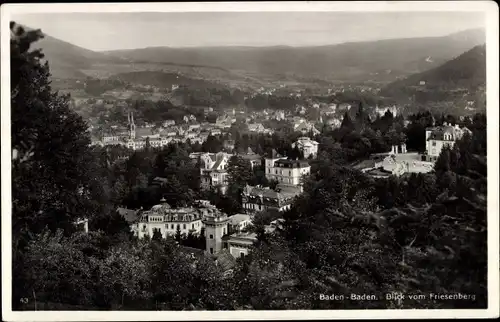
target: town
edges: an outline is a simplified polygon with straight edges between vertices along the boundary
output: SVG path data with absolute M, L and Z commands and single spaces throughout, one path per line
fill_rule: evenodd
M 292 149 L 297 148 L 301 153 L 294 158 L 279 155 L 274 148 L 269 156 L 255 154 L 250 147 L 245 153 L 236 153 L 229 129 L 236 121 L 234 108 L 232 114 L 219 117 L 214 125 L 206 123 L 196 123 L 194 119 L 184 119 L 187 124 L 176 126 L 174 120 L 164 120 L 161 127 L 153 135 L 153 129 L 147 126 L 136 128 L 133 113 L 128 114 L 128 130 L 123 127 L 112 134 L 104 133 L 100 141 L 92 141 L 93 145 L 109 146 L 118 145 L 132 150 L 157 149 L 180 142 L 186 142 L 202 144 L 211 136 L 219 138 L 230 137 L 223 142 L 221 151 L 211 152 L 192 152 L 188 157 L 199 166 L 200 178 L 199 186 L 201 190 L 216 191 L 222 194 L 227 193 L 229 176 L 228 167 L 231 158 L 240 158 L 246 161 L 251 169 L 264 166 L 265 179 L 276 182 L 275 188 L 246 185 L 241 193 L 243 213 L 231 215 L 226 214 L 206 200 L 194 200 L 192 204 L 179 208 L 172 208 L 163 198 L 149 210 L 119 208 L 118 212 L 124 215 L 134 235 L 140 239 L 151 238 L 157 234 L 163 238 L 178 234 L 199 236 L 203 229 L 206 248 L 194 252 L 214 255 L 214 260 L 226 253 L 235 258 L 247 255 L 251 245 L 256 241 L 256 233 L 248 230 L 256 213 L 267 211 L 283 212 L 290 209 L 294 200 L 302 191 L 303 179 L 310 174 L 311 168 L 309 161 L 316 158 L 321 148 L 314 139 L 320 132 L 315 126 L 304 118 L 294 117 L 288 118 L 297 135 L 311 134 L 313 138 L 306 136 L 300 136 L 290 145 Z M 404 142 L 392 146 L 389 152 L 372 154 L 368 160 L 380 160 L 373 163 L 373 167 L 361 168 L 361 171 L 376 178 L 403 175 L 407 173 L 426 173 L 432 171 L 434 164 L 444 147 L 450 148 L 465 135 L 473 135 L 467 127 L 445 122 L 439 125 L 433 119 L 432 126 L 425 129 L 424 153 L 408 152 Z M 272 130 L 266 130 L 261 123 L 249 123 L 246 134 L 253 132 L 271 137 Z M 266 231 L 274 231 L 283 219 L 278 217 L 265 226 Z M 263 120 L 280 119 L 285 113 L 280 111 L 269 117 L 267 112 L 261 113 Z M 376 112 L 393 116 L 398 110 L 394 107 L 390 107 L 385 111 L 377 107 Z M 168 179 L 156 176 L 151 184 L 168 184 Z

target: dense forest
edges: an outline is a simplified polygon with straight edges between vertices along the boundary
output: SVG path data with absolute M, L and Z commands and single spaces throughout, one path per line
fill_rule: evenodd
M 241 210 L 239 194 L 245 183 L 273 185 L 264 179 L 263 168 L 252 168 L 242 159 L 234 156 L 229 163 L 230 185 L 228 196 L 201 193 L 198 186 L 198 164 L 189 158 L 190 151 L 219 151 L 223 143 L 213 136 L 201 146 L 171 145 L 163 149 L 134 152 L 112 148 L 90 148 L 85 121 L 69 109 L 69 97 L 53 92 L 49 80 L 49 64 L 41 64 L 42 53 L 29 47 L 42 36 L 36 31 L 26 31 L 11 23 L 12 185 L 12 296 L 14 310 L 72 309 L 175 310 L 411 308 L 485 308 L 487 304 L 486 201 L 486 115 L 479 115 L 463 121 L 474 133 L 471 137 L 466 136 L 451 149 L 444 149 L 432 173 L 373 179 L 349 165 L 375 152 L 385 152 L 391 144 L 407 141 L 409 149 L 422 150 L 425 137 L 425 127 L 432 123 L 432 115 L 425 113 L 414 115 L 405 129 L 403 119 L 389 113 L 371 123 L 361 107 L 353 119 L 347 113 L 340 129 L 324 129 L 316 139 L 322 144 L 318 158 L 312 161 L 311 175 L 304 185 L 304 193 L 295 200 L 292 208 L 283 214 L 284 227 L 268 234 L 263 227 L 276 215 L 263 212 L 256 215 L 253 228 L 259 238 L 249 255 L 238 260 L 232 275 L 224 274 L 209 257 L 194 259 L 185 256 L 179 244 L 202 247 L 202 243 L 187 236 L 137 241 L 131 235 L 127 223 L 115 212 L 118 206 L 147 209 L 164 196 L 173 207 L 181 207 L 198 198 L 208 198 L 230 214 Z M 263 155 L 272 149 L 301 158 L 290 146 L 298 134 L 284 130 L 269 136 L 248 136 L 233 128 L 238 151 L 251 148 Z M 473 300 L 385 300 L 385 294 L 391 292 L 418 294 L 441 293 L 475 295 Z M 379 301 L 319 301 L 319 294 L 372 294 L 379 297 Z M 78 231 L 72 223 L 79 218 L 89 218 L 89 234 Z M 151 180 L 158 175 L 169 180 L 165 187 L 154 187 Z M 443 116 L 438 122 L 454 116 Z

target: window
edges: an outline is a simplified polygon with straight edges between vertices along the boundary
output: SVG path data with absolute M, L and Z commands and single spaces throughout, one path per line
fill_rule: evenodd
M 171 229 L 174 229 L 174 224 L 171 224 Z
M 210 248 L 210 253 L 213 254 L 213 248 Z
M 194 223 L 193 225 L 192 223 L 192 229 L 196 228 L 195 227 Z
M 226 229 L 224 227 L 223 229 L 223 235 L 227 234 L 226 233 Z
M 432 141 L 432 146 L 436 146 L 436 142 L 434 141 Z
M 244 257 L 245 253 L 244 255 L 244 252 L 240 252 L 240 257 Z
M 210 235 L 210 239 L 213 239 L 213 235 L 211 233 Z
M 186 224 L 183 224 L 183 230 L 187 229 L 186 228 Z

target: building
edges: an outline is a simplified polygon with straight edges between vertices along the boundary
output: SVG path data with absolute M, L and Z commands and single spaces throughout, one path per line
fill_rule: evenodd
M 435 162 L 440 154 L 442 149 L 446 146 L 453 147 L 456 141 L 462 138 L 466 134 L 472 135 L 472 133 L 467 127 L 460 128 L 458 124 L 454 125 L 454 126 L 445 122 L 442 126 L 439 126 L 426 129 L 426 151 L 422 157 L 422 160 L 426 161 Z
M 241 233 L 236 233 L 232 235 L 225 236 L 223 239 L 223 248 L 228 250 L 231 255 L 235 258 L 242 257 L 248 255 L 253 244 L 257 241 L 257 237 L 256 233 L 250 232 L 239 232 Z
M 374 163 L 360 170 L 375 178 L 386 178 L 391 175 L 398 176 L 408 173 L 427 173 L 433 170 L 433 162 L 422 161 L 417 152 L 410 153 L 398 153 L 393 150 L 389 153 L 378 154 L 372 155 Z
M 285 120 L 285 112 L 283 110 L 279 110 L 275 112 L 274 111 L 272 118 L 278 121 Z
M 264 133 L 266 130 L 264 126 L 260 123 L 250 123 L 252 124 L 248 124 L 248 130 L 249 132 Z
M 216 254 L 220 252 L 223 248 L 222 237 L 228 233 L 228 227 L 229 219 L 226 214 L 218 212 L 210 212 L 205 215 L 202 221 L 205 227 L 206 245 L 206 249 L 208 253 L 212 254 Z
M 253 187 L 247 185 L 242 193 L 242 200 L 243 208 L 249 213 L 269 210 L 282 212 L 290 209 L 294 198 L 301 193 L 300 187 L 289 185 L 278 184 L 274 190 L 268 187 L 264 188 L 259 186 Z
M 309 133 L 312 133 L 313 135 L 317 135 L 321 133 L 312 123 L 305 121 L 306 122 L 295 123 L 294 126 L 294 130 L 295 132 L 299 132 L 305 135 Z
M 294 185 L 301 185 L 301 178 L 305 175 L 309 175 L 311 167 L 307 161 L 299 160 L 291 160 L 284 158 L 282 158 L 273 151 L 273 156 L 265 159 L 265 175 L 268 180 L 274 180 L 279 182 L 277 183 L 282 183 Z
M 240 157 L 250 163 L 252 169 L 256 166 L 261 166 L 262 164 L 262 157 L 259 155 L 253 152 L 253 150 L 249 147 L 246 154 L 239 154 Z
M 176 120 L 165 120 L 162 125 L 162 126 L 166 128 L 170 126 L 174 126 L 176 124 L 175 121 Z
M 201 232 L 204 209 L 191 207 L 177 208 L 172 208 L 162 199 L 160 204 L 153 206 L 150 210 L 141 212 L 138 222 L 131 225 L 131 230 L 135 233 L 137 233 L 137 238 L 142 239 L 146 237 L 152 237 L 156 231 L 160 232 L 164 239 L 168 235 L 175 235 L 178 230 L 183 234 L 189 234 L 187 233 L 198 234 Z
M 229 234 L 231 234 L 237 232 L 241 232 L 246 228 L 250 226 L 252 222 L 252 219 L 250 215 L 246 214 L 236 214 L 234 215 L 229 217 L 228 230 Z
M 205 153 L 200 155 L 200 164 L 201 188 L 205 190 L 216 189 L 220 189 L 221 193 L 225 194 L 227 187 L 228 182 L 227 181 L 228 178 L 227 167 L 231 155 L 223 152 L 217 153 Z
M 104 145 L 118 144 L 133 150 L 137 150 L 144 149 L 147 145 L 148 139 L 150 147 L 157 148 L 167 145 L 172 141 L 167 135 L 161 135 L 155 132 L 152 126 L 137 128 L 134 121 L 133 113 L 132 112 L 128 114 L 128 130 L 122 131 L 119 129 L 112 134 L 106 134 L 101 138 Z
M 298 147 L 299 150 L 303 153 L 305 158 L 310 158 L 308 157 L 312 155 L 313 159 L 317 157 L 319 143 L 313 140 L 308 137 L 300 137 L 296 142 L 292 144 L 292 148 Z
M 78 227 L 80 229 L 86 233 L 90 232 L 89 231 L 89 222 L 88 218 L 78 218 L 74 223 L 74 225 Z

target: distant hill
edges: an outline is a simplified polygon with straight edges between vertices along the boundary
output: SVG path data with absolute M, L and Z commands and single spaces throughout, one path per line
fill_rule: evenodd
M 406 97 L 418 93 L 426 93 L 430 100 L 433 100 L 432 94 L 435 94 L 435 100 L 445 100 L 451 97 L 447 93 L 451 95 L 457 91 L 461 92 L 472 93 L 485 87 L 486 83 L 486 50 L 485 45 L 479 45 L 457 57 L 435 68 L 420 73 L 414 74 L 404 79 L 393 82 L 381 90 L 381 95 L 398 98 Z
M 382 40 L 378 41 L 345 43 L 336 45 L 309 47 L 291 47 L 285 46 L 263 47 L 211 47 L 189 48 L 154 47 L 139 49 L 108 51 L 107 54 L 134 61 L 180 64 L 187 64 L 217 67 L 229 70 L 235 70 L 266 75 L 272 74 L 295 75 L 299 76 L 327 78 L 334 80 L 367 80 L 392 81 L 397 78 L 420 72 L 435 67 L 473 47 L 485 42 L 484 29 L 474 29 L 442 37 L 434 37 Z
M 42 49 L 46 60 L 48 60 L 53 77 L 71 79 L 81 79 L 86 77 L 84 70 L 90 69 L 97 64 L 102 64 L 125 63 L 122 59 L 102 53 L 89 50 L 63 41 L 45 34 L 44 37 L 33 45 L 33 49 Z
M 463 32 L 441 37 L 415 38 L 346 43 L 335 45 L 308 47 L 275 46 L 271 47 L 215 47 L 181 48 L 160 47 L 102 52 L 96 52 L 76 46 L 47 35 L 33 46 L 43 50 L 49 63 L 54 78 L 67 79 L 82 79 L 88 76 L 99 78 L 106 78 L 116 74 L 147 70 L 171 73 L 179 72 L 190 77 L 207 79 L 211 81 L 222 80 L 228 83 L 237 83 L 242 86 L 246 83 L 257 85 L 262 81 L 266 83 L 273 83 L 277 80 L 286 80 L 302 82 L 306 79 L 314 82 L 314 79 L 341 81 L 365 81 L 388 82 L 433 68 L 475 46 L 485 42 L 484 30 L 468 30 Z

